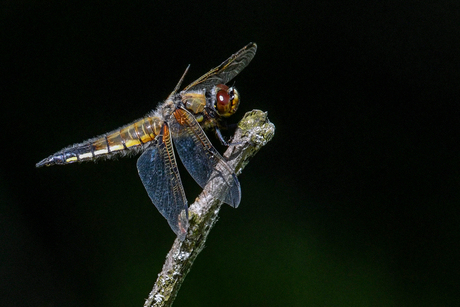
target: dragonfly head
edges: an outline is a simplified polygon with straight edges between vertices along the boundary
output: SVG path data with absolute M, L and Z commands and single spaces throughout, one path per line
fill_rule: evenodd
M 233 86 L 229 87 L 223 84 L 218 84 L 220 85 L 215 86 L 215 100 L 213 108 L 219 116 L 224 117 L 228 117 L 232 115 L 237 111 L 239 104 L 239 94 L 237 90 Z

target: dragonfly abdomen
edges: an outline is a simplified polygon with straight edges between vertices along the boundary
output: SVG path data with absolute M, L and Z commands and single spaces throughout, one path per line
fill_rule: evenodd
M 116 155 L 123 155 L 133 151 L 136 152 L 142 149 L 142 145 L 153 141 L 158 134 L 164 122 L 156 116 L 143 118 L 133 123 L 103 135 L 94 138 L 82 143 L 76 144 L 61 150 L 36 164 L 36 167 L 67 164 L 86 161 L 95 160 L 99 158 L 110 158 Z

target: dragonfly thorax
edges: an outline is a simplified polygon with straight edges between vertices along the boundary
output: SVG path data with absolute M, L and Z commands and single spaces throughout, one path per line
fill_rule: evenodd
M 183 92 L 179 95 L 181 95 L 181 100 L 182 102 L 184 107 L 193 114 L 195 115 L 202 114 L 204 110 L 207 103 L 206 102 L 207 99 L 205 94 L 205 90 L 199 90 L 195 91 Z

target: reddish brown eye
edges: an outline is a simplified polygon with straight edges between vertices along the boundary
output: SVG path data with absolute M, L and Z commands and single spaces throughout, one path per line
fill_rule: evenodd
M 219 90 L 217 94 L 217 99 L 218 105 L 224 105 L 228 104 L 230 99 L 230 95 L 225 91 L 223 90 Z M 219 106 L 218 107 L 219 109 Z
M 228 91 L 229 89 L 226 85 L 222 84 L 217 86 L 218 90 L 216 94 L 216 103 L 215 107 L 219 115 L 224 116 L 228 113 L 231 107 L 231 101 L 232 97 L 230 95 Z

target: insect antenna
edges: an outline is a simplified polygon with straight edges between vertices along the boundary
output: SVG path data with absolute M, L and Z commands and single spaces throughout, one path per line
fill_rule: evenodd
M 179 89 L 184 79 L 184 78 L 188 71 L 190 66 L 190 64 L 189 64 L 184 72 L 182 76 L 178 82 L 174 89 L 169 96 L 170 97 L 174 95 Z

